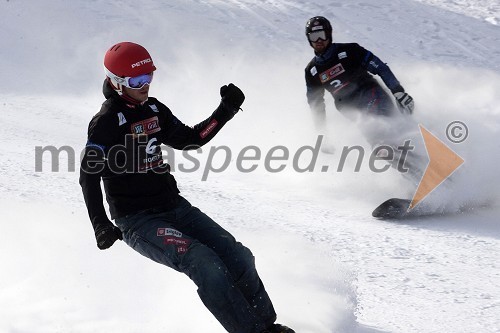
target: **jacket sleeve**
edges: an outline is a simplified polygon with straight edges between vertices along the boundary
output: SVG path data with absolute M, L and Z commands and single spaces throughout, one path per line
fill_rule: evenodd
M 387 64 L 383 62 L 375 55 L 371 52 L 359 46 L 359 47 L 363 49 L 365 54 L 363 58 L 362 65 L 364 67 L 372 74 L 379 75 L 385 84 L 390 90 L 393 94 L 397 92 L 404 92 L 403 88 Z
M 106 167 L 106 152 L 111 147 L 111 143 L 109 139 L 112 128 L 107 128 L 105 119 L 99 116 L 95 116 L 89 124 L 88 138 L 81 163 L 79 182 L 81 186 L 84 198 L 92 225 L 95 231 L 100 226 L 111 223 L 105 211 L 103 203 L 103 197 L 100 184 L 103 173 Z
M 210 141 L 234 115 L 237 111 L 225 106 L 223 102 L 221 102 L 214 112 L 206 119 L 192 127 L 186 125 L 174 116 L 168 107 L 161 104 L 166 113 L 166 120 L 165 129 L 163 132 L 162 143 L 170 146 L 175 149 L 186 150 L 196 149 L 204 145 Z
M 324 89 L 321 84 L 315 81 L 311 71 L 315 70 L 314 66 L 312 69 L 308 66 L 305 71 L 306 91 L 307 102 L 308 102 L 312 115 L 315 127 L 318 130 L 323 130 L 325 126 L 326 116 L 326 110 L 324 98 Z

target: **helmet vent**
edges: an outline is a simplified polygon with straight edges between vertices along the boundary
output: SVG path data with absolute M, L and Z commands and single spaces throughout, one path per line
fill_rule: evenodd
M 111 47 L 110 51 L 116 51 L 114 52 L 118 51 L 118 49 L 122 46 L 119 44 L 114 45 L 113 47 Z

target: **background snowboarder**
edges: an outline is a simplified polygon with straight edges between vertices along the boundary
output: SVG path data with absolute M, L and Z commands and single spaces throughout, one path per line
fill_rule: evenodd
M 392 116 L 396 110 L 392 99 L 372 74 L 379 75 L 387 87 L 392 93 L 401 112 L 407 114 L 411 114 L 415 106 L 412 97 L 407 94 L 388 66 L 372 53 L 356 43 L 333 43 L 332 36 L 332 26 L 326 18 L 321 16 L 315 16 L 306 22 L 305 33 L 310 45 L 314 50 L 315 55 L 305 69 L 305 76 L 307 91 L 307 100 L 312 112 L 316 129 L 322 134 L 326 134 L 326 117 L 324 95 L 325 89 L 333 96 L 337 110 L 344 113 L 354 110 L 370 115 Z M 328 143 L 324 147 L 327 152 L 333 149 Z

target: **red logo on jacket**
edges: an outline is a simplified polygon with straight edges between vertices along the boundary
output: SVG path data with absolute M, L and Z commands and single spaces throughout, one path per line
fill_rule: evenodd
M 218 124 L 217 120 L 216 119 L 212 119 L 212 120 L 199 134 L 202 139 L 209 135 L 216 127 Z
M 131 129 L 132 133 L 137 135 L 142 134 L 147 134 L 147 135 L 155 133 L 161 130 L 161 128 L 159 125 L 159 121 L 157 116 L 150 118 L 134 123 L 131 125 Z
M 322 83 L 324 83 L 337 76 L 345 72 L 345 70 L 342 65 L 340 63 L 336 65 L 325 71 L 320 74 L 320 79 Z

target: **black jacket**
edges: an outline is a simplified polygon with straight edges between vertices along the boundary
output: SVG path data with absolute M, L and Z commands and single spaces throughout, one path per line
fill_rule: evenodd
M 195 149 L 209 142 L 225 124 L 229 120 L 234 116 L 235 111 L 221 103 L 210 117 L 193 127 L 188 127 L 175 117 L 168 107 L 151 97 L 142 104 L 131 103 L 120 96 L 104 81 L 103 92 L 107 99 L 103 104 L 99 113 L 94 116 L 88 127 L 88 138 L 80 171 L 80 182 L 90 218 L 94 227 L 110 222 L 104 210 L 100 181 L 102 179 L 112 219 L 128 215 L 143 210 L 157 207 L 172 208 L 177 201 L 179 192 L 174 178 L 170 173 L 170 167 L 163 161 L 160 144 L 164 144 L 180 150 Z
M 314 57 L 305 68 L 305 78 L 306 82 L 308 103 L 314 111 L 321 113 L 325 113 L 324 94 L 325 90 L 331 93 L 339 110 L 345 105 L 356 103 L 356 99 L 361 92 L 378 84 L 371 74 L 379 75 L 392 93 L 404 90 L 388 66 L 372 53 L 355 43 L 332 43 L 328 48 L 325 53 Z

